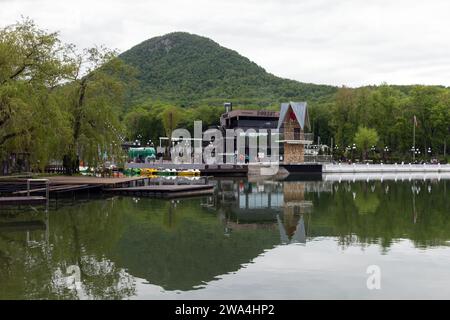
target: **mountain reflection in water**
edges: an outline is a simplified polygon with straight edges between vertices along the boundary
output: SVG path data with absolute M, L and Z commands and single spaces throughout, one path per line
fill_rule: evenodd
M 450 253 L 447 247 L 450 236 L 450 206 L 448 202 L 448 181 L 364 181 L 350 182 L 328 181 L 275 181 L 249 182 L 245 179 L 215 179 L 216 189 L 214 196 L 193 199 L 165 200 L 126 197 L 100 198 L 75 203 L 61 202 L 47 214 L 33 210 L 2 210 L 0 217 L 0 298 L 27 299 L 51 298 L 56 299 L 90 298 L 103 299 L 184 297 L 189 298 L 252 298 L 365 297 L 395 297 L 404 295 L 407 270 L 394 275 L 391 271 L 408 263 L 417 264 L 417 268 L 410 271 L 419 290 L 443 294 L 448 291 L 436 291 L 436 286 L 446 286 L 445 280 L 450 275 L 440 263 L 450 262 Z M 392 287 L 378 293 L 370 293 L 365 287 L 365 266 L 385 263 L 385 277 L 392 280 Z M 434 278 L 425 283 L 419 276 L 425 273 Z M 427 255 L 439 258 L 439 263 L 431 259 Z

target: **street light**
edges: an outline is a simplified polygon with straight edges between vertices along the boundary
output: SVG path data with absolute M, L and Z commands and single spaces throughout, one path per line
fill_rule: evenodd
M 414 154 L 418 157 L 420 157 L 421 153 L 421 152 L 417 147 L 414 152 Z
M 415 157 L 417 153 L 418 149 L 416 148 L 414 147 L 416 146 L 411 146 L 413 147 L 409 150 L 412 152 L 413 159 L 413 163 L 415 161 Z
M 387 157 L 388 153 L 390 150 L 388 146 L 385 146 L 383 150 L 384 150 L 383 157 L 385 161 L 387 160 L 385 158 Z

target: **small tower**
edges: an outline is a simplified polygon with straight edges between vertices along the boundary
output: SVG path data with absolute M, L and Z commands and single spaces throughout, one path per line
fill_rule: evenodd
M 308 111 L 306 102 L 290 102 L 288 103 L 282 103 L 281 106 L 278 128 L 283 134 L 283 139 L 280 141 L 283 143 L 284 151 L 284 164 L 297 164 L 304 163 L 305 145 L 313 143 L 313 134 L 304 132 L 310 130 L 310 124 Z

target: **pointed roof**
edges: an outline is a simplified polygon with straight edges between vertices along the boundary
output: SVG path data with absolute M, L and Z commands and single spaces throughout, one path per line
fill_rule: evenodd
M 281 128 L 288 112 L 288 111 L 290 107 L 293 111 L 302 129 L 305 129 L 305 126 L 309 128 L 310 126 L 309 121 L 309 117 L 307 109 L 307 103 L 305 102 L 291 102 L 287 103 L 281 103 L 280 115 L 278 123 L 277 130 Z

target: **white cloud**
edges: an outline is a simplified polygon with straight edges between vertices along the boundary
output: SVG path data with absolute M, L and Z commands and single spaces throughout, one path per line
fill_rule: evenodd
M 224 46 L 235 50 L 259 64 L 271 73 L 300 81 L 355 86 L 385 82 L 396 84 L 450 84 L 450 23 L 448 17 L 450 2 L 443 0 L 431 0 L 426 2 L 417 0 L 370 0 L 366 1 L 350 0 L 265 0 L 208 0 L 188 1 L 180 0 L 150 1 L 146 0 L 122 1 L 118 0 L 76 1 L 34 0 L 0 0 L 0 26 L 12 23 L 22 15 L 31 17 L 40 25 L 51 30 L 60 30 L 64 40 L 85 47 L 100 43 L 123 51 L 149 38 L 174 31 L 186 31 L 209 37 Z

